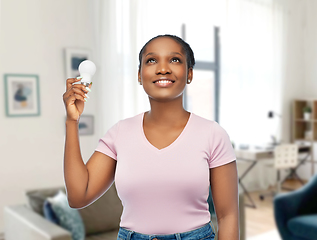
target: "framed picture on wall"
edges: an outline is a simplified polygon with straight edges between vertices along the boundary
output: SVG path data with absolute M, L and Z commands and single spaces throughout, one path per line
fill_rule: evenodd
M 66 48 L 65 51 L 65 63 L 66 73 L 65 80 L 69 78 L 74 78 L 79 76 L 78 67 L 81 62 L 85 60 L 92 60 L 91 58 L 92 56 L 91 51 L 87 49 L 75 48 Z
M 38 75 L 24 74 L 4 74 L 5 95 L 6 115 L 9 117 L 39 116 L 40 114 L 39 85 L 39 79 Z
M 94 133 L 94 116 L 92 115 L 82 115 L 80 116 L 79 125 L 79 135 L 93 135 Z

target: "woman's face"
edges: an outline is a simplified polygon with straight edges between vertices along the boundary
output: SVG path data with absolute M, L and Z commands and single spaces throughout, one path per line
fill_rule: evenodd
M 181 45 L 170 37 L 160 37 L 153 40 L 147 45 L 142 57 L 142 60 L 139 72 L 139 82 L 142 82 L 144 90 L 151 99 L 158 101 L 169 101 L 181 97 L 188 79 L 192 80 L 192 69 L 188 70 L 186 58 L 186 54 L 183 50 Z

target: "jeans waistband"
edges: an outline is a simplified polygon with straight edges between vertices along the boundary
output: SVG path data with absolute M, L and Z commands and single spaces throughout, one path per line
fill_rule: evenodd
M 208 231 L 212 231 L 213 234 L 215 234 L 215 229 L 213 225 L 212 221 L 209 222 L 203 226 L 197 229 L 192 230 L 187 232 L 179 233 L 164 235 L 154 235 L 156 234 L 150 235 L 140 233 L 130 230 L 120 227 L 118 235 L 120 240 L 120 235 L 124 237 L 125 240 L 129 240 L 133 238 L 133 239 L 144 240 L 162 239 L 167 240 L 180 240 L 190 236 L 199 236 L 200 233 L 204 233 Z

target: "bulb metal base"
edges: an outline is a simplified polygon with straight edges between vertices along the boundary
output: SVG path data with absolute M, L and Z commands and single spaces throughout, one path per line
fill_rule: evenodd
M 85 82 L 81 82 L 81 84 L 87 87 L 89 87 L 89 84 L 91 83 Z

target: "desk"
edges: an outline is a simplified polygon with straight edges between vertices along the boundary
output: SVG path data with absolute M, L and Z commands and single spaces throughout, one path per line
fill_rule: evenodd
M 239 177 L 239 184 L 242 188 L 245 194 L 251 203 L 252 204 L 249 204 L 245 203 L 245 206 L 250 206 L 248 207 L 256 208 L 256 206 L 253 200 L 248 191 L 242 182 L 243 179 L 260 160 L 271 159 L 274 157 L 274 151 L 273 149 L 269 150 L 264 150 L 266 149 L 261 150 L 257 149 L 251 149 L 253 148 L 245 150 L 239 149 L 235 149 L 235 153 L 237 160 L 249 161 L 251 164 Z
M 252 148 L 245 150 L 239 149 L 235 149 L 235 153 L 237 160 L 249 161 L 251 164 L 239 177 L 239 184 L 242 188 L 244 191 L 244 193 L 247 197 L 251 203 L 252 204 L 244 204 L 249 207 L 256 208 L 256 206 L 253 200 L 248 191 L 244 185 L 242 181 L 243 179 L 259 161 L 264 160 L 268 160 L 274 158 L 274 149 L 259 149 Z M 303 184 L 304 184 L 302 180 L 300 179 L 296 173 L 296 171 L 300 165 L 304 164 L 307 160 L 310 154 L 311 148 L 311 146 L 300 146 L 299 144 L 299 153 L 307 152 L 307 154 L 304 158 L 299 160 L 298 165 L 294 168 L 291 169 L 291 173 L 284 178 L 285 179 L 280 182 L 282 183 L 290 176 L 296 176 L 299 181 Z

